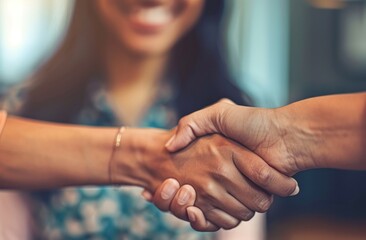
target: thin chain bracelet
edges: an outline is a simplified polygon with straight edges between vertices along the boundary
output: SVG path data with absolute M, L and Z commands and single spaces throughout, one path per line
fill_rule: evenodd
M 121 143 L 122 136 L 125 131 L 126 131 L 126 127 L 122 126 L 123 127 L 120 127 L 115 137 L 112 150 L 110 157 L 109 163 L 108 166 L 109 184 L 111 185 L 115 185 L 113 184 L 112 173 L 112 163 L 114 155 L 117 149 L 120 147 Z

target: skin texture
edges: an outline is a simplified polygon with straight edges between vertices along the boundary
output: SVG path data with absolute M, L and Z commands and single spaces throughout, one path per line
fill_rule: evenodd
M 153 191 L 167 178 L 173 177 L 182 185 L 188 184 L 197 190 L 196 201 L 195 205 L 204 210 L 207 218 L 213 225 L 209 230 L 215 230 L 219 227 L 230 228 L 237 226 L 240 221 L 252 219 L 255 211 L 264 212 L 269 208 L 272 202 L 272 196 L 259 188 L 237 170 L 233 156 L 259 161 L 263 161 L 254 154 L 236 143 L 219 135 L 212 135 L 200 138 L 181 151 L 171 154 L 165 150 L 164 143 L 173 135 L 161 130 L 145 129 L 144 130 L 128 129 L 124 135 L 125 143 L 120 152 L 115 155 L 118 160 L 119 154 L 125 159 L 136 159 L 132 161 L 113 161 L 113 177 L 117 184 L 128 184 L 126 179 L 139 179 L 134 184 Z M 176 215 L 181 218 L 187 220 L 187 216 L 181 213 Z M 180 196 L 187 201 L 193 196 L 185 195 Z M 144 141 L 139 138 L 144 138 L 148 144 L 140 144 Z M 211 159 L 203 164 L 202 159 Z M 178 205 L 184 204 L 181 200 Z M 163 210 L 164 206 L 158 206 Z M 155 140 L 148 141 L 150 138 Z
M 319 97 L 300 101 L 278 109 L 265 109 L 244 107 L 236 105 L 228 100 L 224 100 L 212 106 L 187 116 L 180 121 L 176 135 L 167 143 L 167 148 L 174 152 L 198 137 L 214 133 L 220 133 L 241 143 L 260 156 L 271 166 L 286 175 L 291 176 L 297 172 L 314 168 L 332 168 L 366 170 L 365 156 L 366 152 L 365 146 L 366 138 L 366 93 L 357 94 L 349 94 Z M 192 226 L 200 229 L 206 227 L 207 223 L 200 209 L 188 206 L 187 210 Z M 171 202 L 168 209 L 174 213 L 180 213 L 184 210 L 178 208 L 174 202 L 179 200 L 177 196 L 170 196 Z M 156 203 L 161 201 L 159 194 L 171 185 L 171 180 L 167 180 L 158 190 L 153 199 Z M 272 174 L 266 174 L 267 188 L 275 179 Z M 239 170 L 245 173 L 247 166 L 243 164 L 237 164 Z M 191 188 L 184 188 L 185 191 L 193 192 Z M 177 191 L 181 191 L 183 188 L 176 187 Z

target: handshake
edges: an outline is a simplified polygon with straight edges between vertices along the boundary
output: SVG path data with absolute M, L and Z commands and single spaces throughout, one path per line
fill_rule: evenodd
M 273 195 L 278 195 L 284 197 L 296 195 L 299 191 L 297 183 L 291 176 L 297 172 L 309 167 L 304 156 L 309 155 L 303 153 L 307 148 L 299 150 L 292 147 L 297 145 L 288 132 L 297 130 L 287 128 L 289 119 L 285 116 L 279 117 L 280 112 L 268 109 L 262 109 L 239 106 L 230 101 L 225 99 L 216 104 L 187 116 L 181 119 L 177 127 L 168 133 L 162 133 L 163 138 L 156 136 L 150 139 L 145 134 L 145 141 L 152 142 L 158 150 L 160 145 L 166 145 L 159 149 L 166 155 L 154 158 L 147 164 L 139 168 L 146 169 L 146 165 L 153 167 L 145 172 L 144 176 L 151 175 L 154 179 L 144 179 L 149 185 L 137 184 L 146 188 L 142 195 L 163 211 L 169 211 L 179 218 L 189 221 L 194 229 L 201 231 L 215 231 L 221 228 L 228 229 L 234 228 L 242 221 L 248 221 L 254 216 L 255 212 L 266 212 L 270 207 L 273 201 Z M 277 120 L 281 119 L 281 125 Z M 144 153 L 149 151 L 145 149 Z
M 273 202 L 273 194 L 284 197 L 296 195 L 299 191 L 298 183 L 291 177 L 297 172 L 314 168 L 332 168 L 366 170 L 366 149 L 364 145 L 366 137 L 365 113 L 366 93 L 351 94 L 327 96 L 307 99 L 277 109 L 267 109 L 239 106 L 228 100 L 223 100 L 209 107 L 182 118 L 176 128 L 169 132 L 155 129 L 143 130 L 130 129 L 124 133 L 126 141 L 123 147 L 132 151 L 122 151 L 124 155 L 118 156 L 112 168 L 117 174 L 116 184 L 131 184 L 146 188 L 142 195 L 164 211 L 170 211 L 177 217 L 189 221 L 194 229 L 201 231 L 214 231 L 220 228 L 229 229 L 235 227 L 242 221 L 250 220 L 256 212 L 266 212 Z M 135 161 L 120 161 L 130 157 Z M 118 180 L 118 175 L 125 178 Z M 129 142 L 135 143 L 128 147 Z M 129 157 L 128 152 L 134 153 Z
M 366 93 L 355 94 L 334 95 L 307 99 L 277 109 L 267 109 L 239 106 L 228 100 L 223 100 L 209 107 L 182 118 L 176 128 L 170 131 L 154 129 L 138 129 L 130 128 L 116 135 L 115 128 L 103 128 L 72 126 L 33 121 L 14 117 L 6 118 L 6 113 L 0 111 L 0 132 L 1 136 L 0 153 L 0 189 L 49 189 L 70 186 L 99 185 L 129 185 L 144 187 L 143 196 L 162 210 L 171 212 L 177 217 L 189 221 L 194 229 L 202 231 L 214 231 L 220 228 L 230 229 L 238 225 L 241 220 L 250 220 L 256 212 L 266 212 L 273 202 L 273 195 L 286 196 L 296 195 L 299 191 L 298 183 L 291 177 L 297 172 L 314 168 L 329 168 L 366 170 L 366 113 Z M 111 154 L 111 139 L 115 136 L 115 146 Z

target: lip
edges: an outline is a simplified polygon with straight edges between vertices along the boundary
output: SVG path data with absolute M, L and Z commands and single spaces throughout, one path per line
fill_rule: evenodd
M 132 5 L 126 4 L 122 1 L 117 1 L 117 6 L 119 10 L 124 16 L 131 28 L 135 31 L 141 34 L 153 34 L 158 33 L 162 31 L 170 25 L 174 20 L 179 12 L 180 4 L 176 4 L 176 2 L 172 1 L 168 4 L 162 4 L 158 2 L 151 1 L 141 2 L 137 4 Z
M 163 30 L 173 22 L 174 16 L 171 10 L 161 6 L 155 6 L 153 7 L 141 7 L 136 9 L 128 15 L 128 20 L 131 25 L 133 29 L 140 33 L 150 34 L 157 33 Z

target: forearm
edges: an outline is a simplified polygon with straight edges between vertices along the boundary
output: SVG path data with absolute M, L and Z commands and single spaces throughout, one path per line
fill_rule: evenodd
M 75 127 L 67 125 L 53 124 L 35 121 L 26 120 L 13 117 L 9 117 L 6 124 L 0 140 L 0 188 L 21 189 L 31 189 L 52 188 L 66 186 L 88 185 L 95 184 L 108 184 L 108 163 L 116 130 L 112 128 L 107 128 Z
M 313 168 L 321 168 L 325 167 L 330 168 L 353 169 L 366 169 L 366 93 L 360 93 L 358 94 L 352 94 L 336 95 L 313 98 L 294 103 L 279 109 L 280 114 L 285 114 L 288 120 L 285 127 L 291 134 L 286 134 L 289 149 L 290 148 L 294 158 L 302 159 L 298 163 L 302 169 Z

